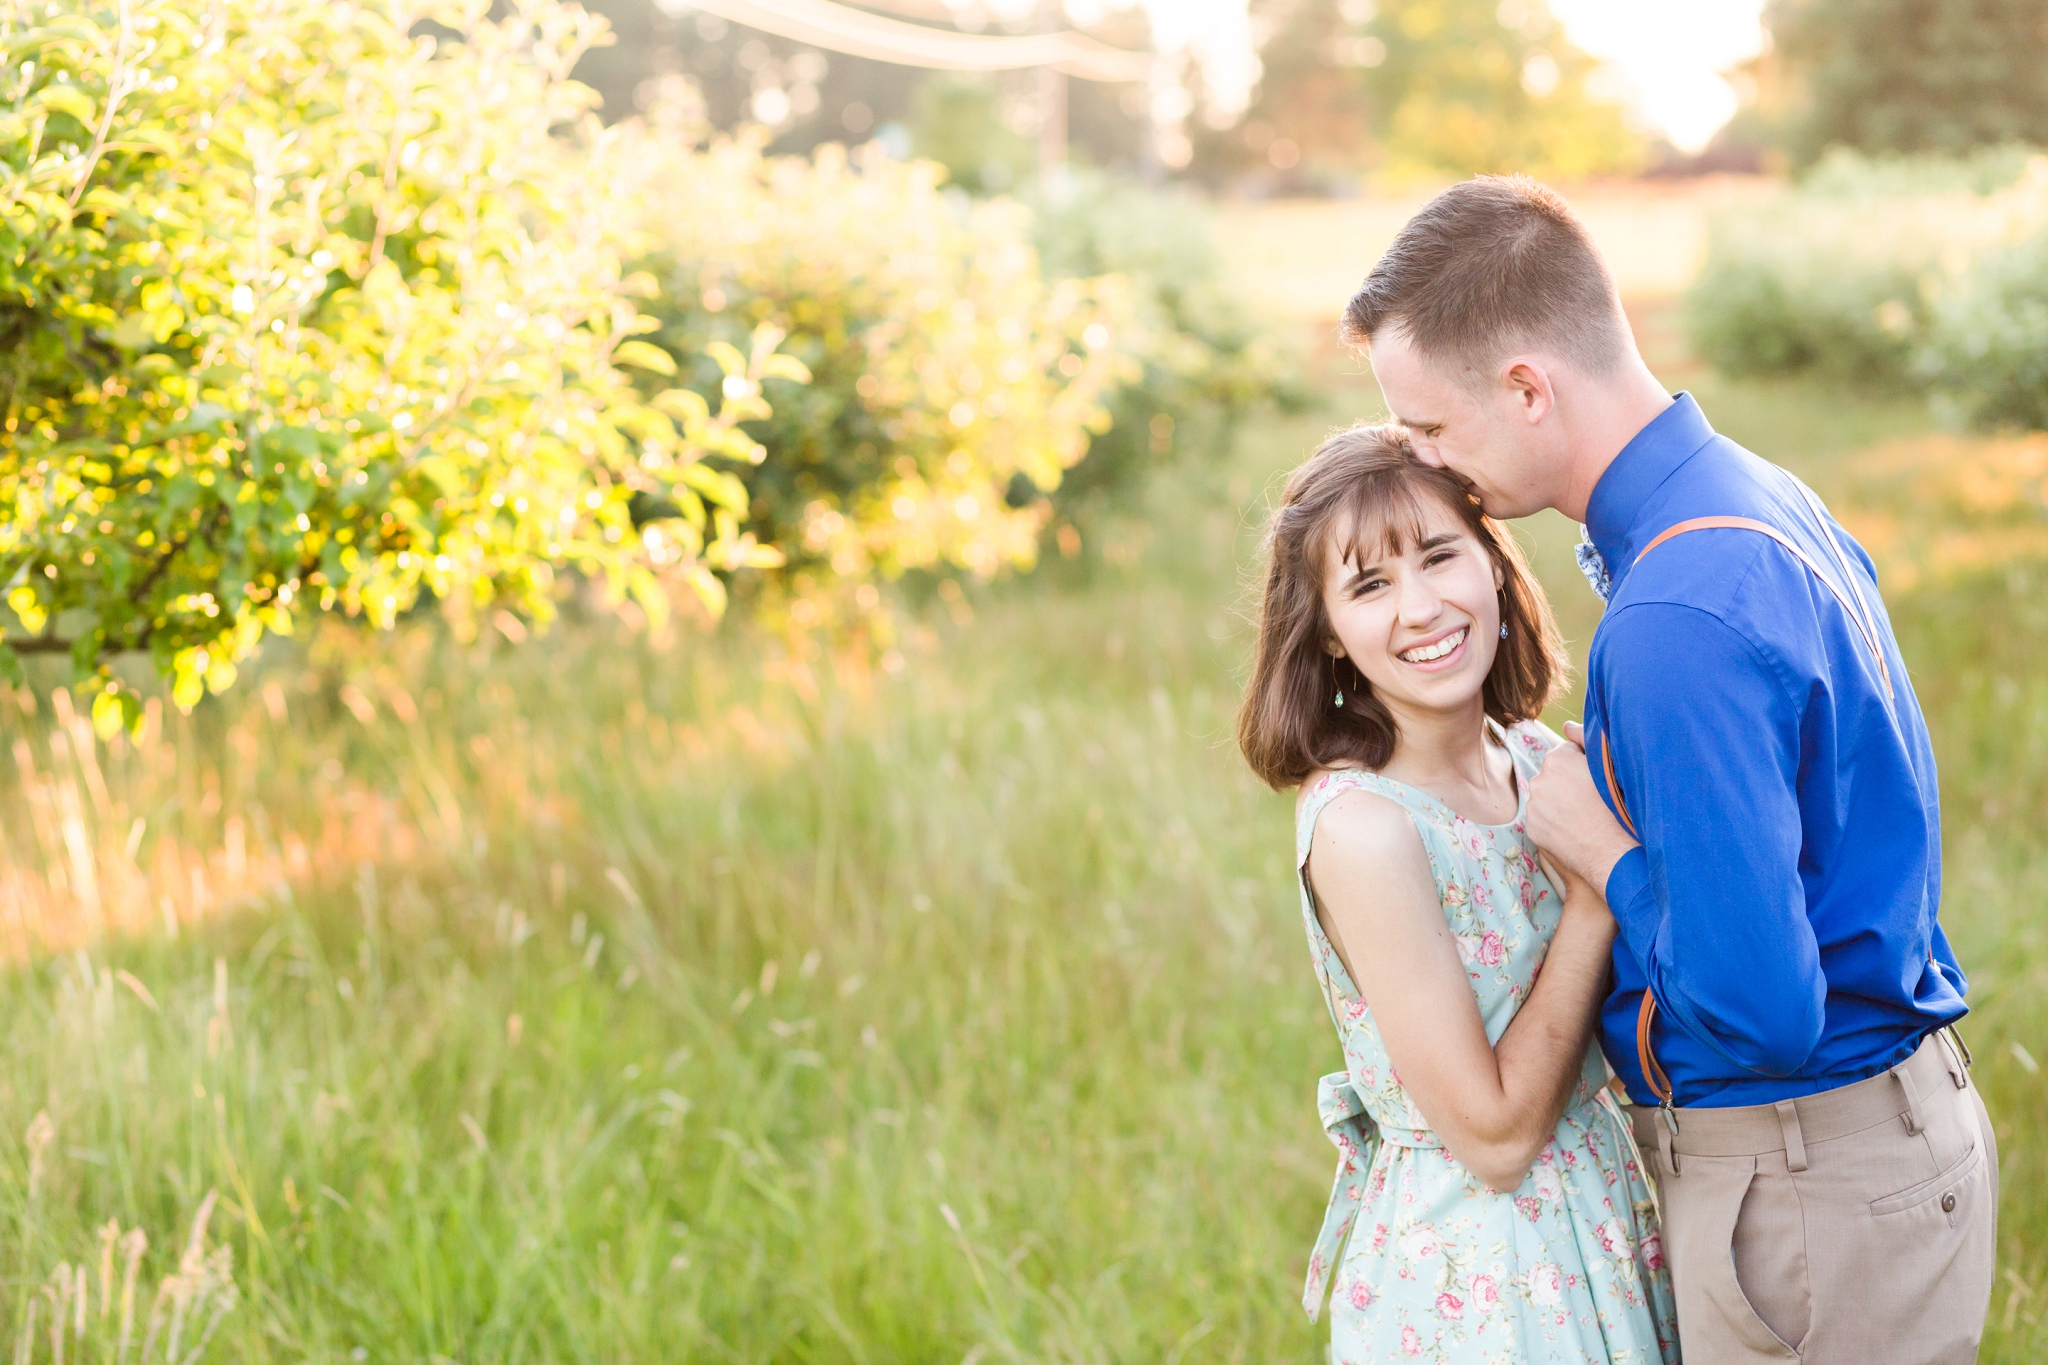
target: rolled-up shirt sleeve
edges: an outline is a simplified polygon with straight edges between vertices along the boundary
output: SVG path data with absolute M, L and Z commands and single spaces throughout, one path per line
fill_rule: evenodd
M 1629 606 L 1602 624 L 1600 746 L 1611 746 L 1611 761 L 1640 844 L 1613 867 L 1605 891 L 1623 942 L 1649 982 L 1664 1017 L 1743 1070 L 1780 1077 L 1799 1071 L 1823 1036 L 1826 987 L 1800 869 L 1802 822 L 1797 795 L 1804 717 L 1786 675 L 1751 642 L 1710 613 L 1677 604 L 1652 602 Z

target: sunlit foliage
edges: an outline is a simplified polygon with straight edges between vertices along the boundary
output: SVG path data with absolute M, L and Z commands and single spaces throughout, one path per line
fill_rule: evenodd
M 684 175 L 651 175 L 639 198 L 656 248 L 648 263 L 660 282 L 658 343 L 686 361 L 765 325 L 785 330 L 816 382 L 778 402 L 776 415 L 755 427 L 770 456 L 742 476 L 751 497 L 751 529 L 790 555 L 789 570 L 772 581 L 801 622 L 846 605 L 828 589 L 918 570 L 983 578 L 1034 562 L 1054 490 L 1108 422 L 1105 394 L 1138 375 L 1130 350 L 1138 343 L 1128 281 L 1115 275 L 1049 280 L 1042 275 L 1027 213 L 1014 202 L 978 203 L 942 193 L 937 165 L 893 162 L 871 147 L 853 157 L 829 144 L 814 158 L 765 158 L 756 140 L 720 140 L 683 161 Z M 656 170 L 675 164 L 660 145 L 649 148 Z M 717 373 L 699 362 L 693 380 L 708 386 Z M 877 599 L 855 587 L 855 614 Z
M 78 673 L 101 685 L 103 724 L 135 711 L 107 666 L 118 651 L 147 649 L 186 705 L 233 682 L 236 660 L 309 608 L 337 609 L 384 626 L 430 592 L 463 624 L 491 601 L 545 620 L 557 566 L 572 565 L 657 612 L 664 598 L 628 509 L 636 492 L 665 499 L 674 569 L 716 603 L 719 570 L 774 558 L 737 531 L 745 490 L 713 458 L 743 465 L 759 448 L 735 423 L 765 413 L 758 381 L 803 372 L 767 346 L 733 357 L 734 400 L 716 414 L 688 392 L 640 395 L 619 366 L 672 367 L 666 354 L 633 337 L 649 282 L 628 277 L 607 180 L 616 145 L 588 115 L 589 96 L 566 73 L 601 28 L 578 9 L 526 0 L 495 21 L 480 2 L 415 11 L 382 1 L 325 5 L 84 0 L 52 6 L 16 0 L 0 10 L 9 67 L 0 113 L 7 180 L 0 222 L 0 408 L 0 571 L 21 635 L 1 654 L 68 647 Z

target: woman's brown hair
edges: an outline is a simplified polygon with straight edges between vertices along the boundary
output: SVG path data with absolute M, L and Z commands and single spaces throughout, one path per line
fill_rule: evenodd
M 1455 473 L 1418 460 L 1403 429 L 1394 425 L 1361 425 L 1333 434 L 1289 478 L 1266 535 L 1267 562 L 1253 669 L 1238 721 L 1238 745 L 1253 771 L 1274 788 L 1294 788 L 1319 769 L 1349 765 L 1377 771 L 1393 757 L 1397 736 L 1394 718 L 1349 660 L 1334 660 L 1325 647 L 1333 632 L 1322 601 L 1329 554 L 1334 547 L 1357 559 L 1374 542 L 1394 552 L 1423 538 L 1423 515 L 1428 499 L 1451 509 L 1487 550 L 1502 576 L 1501 611 L 1507 630 L 1483 687 L 1484 711 L 1503 726 L 1536 718 L 1562 688 L 1569 664 L 1553 616 L 1517 542 L 1504 526 L 1483 514 L 1478 499 Z M 1341 709 L 1333 701 L 1340 682 L 1346 699 Z M 1349 534 L 1352 544 L 1338 548 L 1337 536 Z

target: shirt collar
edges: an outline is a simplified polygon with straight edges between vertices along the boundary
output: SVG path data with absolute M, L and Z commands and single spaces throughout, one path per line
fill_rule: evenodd
M 1715 435 L 1696 401 L 1687 391 L 1674 395 L 1674 401 L 1630 440 L 1597 481 L 1587 507 L 1586 528 L 1616 581 L 1620 579 L 1632 563 L 1637 543 L 1647 537 L 1635 534 L 1637 521 L 1647 500 L 1671 474 Z

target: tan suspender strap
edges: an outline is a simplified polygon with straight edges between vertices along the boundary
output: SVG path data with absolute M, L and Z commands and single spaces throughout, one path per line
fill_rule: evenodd
M 1888 700 L 1895 697 L 1887 661 L 1872 615 L 1852 580 L 1847 593 L 1785 534 L 1769 524 L 1746 517 L 1712 516 L 1682 520 L 1652 539 L 1636 557 L 1636 564 L 1659 546 L 1679 535 L 1705 529 L 1738 529 L 1762 534 L 1781 545 L 1832 592 L 1866 641 L 1876 661 Z M 1637 1028 L 1638 1061 L 1645 1081 L 1661 1104 L 1673 1105 L 1674 1092 L 1666 1072 L 1656 1060 L 1651 1035 L 1658 1006 L 1647 982 L 1638 1013 Z M 1601 743 L 1604 774 L 1620 820 L 1631 836 L 1640 839 L 1624 798 L 1614 767 L 1610 737 L 1603 734 Z M 1845 572 L 1850 570 L 1824 519 L 1820 522 Z M 1801 487 L 1818 518 L 1824 515 L 1815 498 Z
M 1766 523 L 1748 518 L 1716 516 L 1688 519 L 1667 529 L 1651 541 L 1637 557 L 1637 564 L 1654 549 L 1678 535 L 1705 529 L 1741 529 L 1764 535 L 1780 544 L 1831 591 L 1867 642 L 1877 663 L 1888 699 L 1895 697 L 1888 665 L 1875 625 L 1859 592 L 1854 599 L 1781 531 Z
M 1639 1064 L 1645 1081 L 1661 1104 L 1671 1105 L 1674 1101 L 1674 1092 L 1667 1074 L 1656 1059 L 1651 1040 L 1651 1032 L 1657 1009 L 1653 994 L 1646 986 L 1639 1010 L 1637 1024 L 1637 1043 Z

